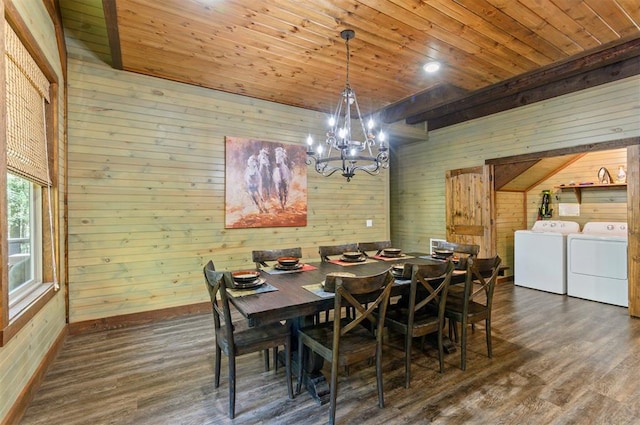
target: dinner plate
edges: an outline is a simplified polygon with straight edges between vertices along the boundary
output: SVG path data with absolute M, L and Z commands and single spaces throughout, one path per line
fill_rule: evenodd
M 234 287 L 233 289 L 243 290 L 244 289 L 253 289 L 258 287 L 264 284 L 266 281 L 264 278 L 260 277 L 253 281 L 244 283 L 236 282 L 234 283 Z

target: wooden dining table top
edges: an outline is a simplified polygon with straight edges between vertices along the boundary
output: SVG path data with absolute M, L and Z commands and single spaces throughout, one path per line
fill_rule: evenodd
M 328 262 L 317 262 L 307 263 L 317 268 L 312 270 L 278 274 L 270 274 L 261 269 L 261 276 L 266 282 L 278 290 L 241 296 L 231 296 L 230 301 L 241 314 L 247 318 L 250 326 L 256 326 L 271 322 L 291 319 L 303 316 L 308 316 L 324 311 L 333 307 L 334 301 L 333 297 L 322 297 L 303 287 L 324 282 L 326 274 L 334 272 L 348 272 L 360 276 L 374 275 L 389 269 L 395 263 L 429 264 L 440 260 L 432 259 L 426 254 L 407 253 L 405 257 L 398 257 L 391 261 L 375 260 L 347 266 Z M 464 280 L 464 271 L 456 272 L 455 280 L 459 282 Z M 404 290 L 398 285 L 394 295 L 399 295 Z

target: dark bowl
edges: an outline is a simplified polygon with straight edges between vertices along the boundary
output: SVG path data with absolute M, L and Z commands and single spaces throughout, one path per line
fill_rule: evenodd
M 282 265 L 283 266 L 287 266 L 289 267 L 297 265 L 299 262 L 299 258 L 295 257 L 281 257 L 277 259 L 278 263 Z
M 361 257 L 362 255 L 362 253 L 361 252 L 351 251 L 349 252 L 344 252 L 343 254 L 344 258 L 353 259 L 357 259 Z
M 401 251 L 401 249 L 395 248 L 384 248 L 382 254 L 388 256 L 396 256 L 400 255 Z
M 247 283 L 255 281 L 260 275 L 260 273 L 256 271 L 248 270 L 246 271 L 240 271 L 232 272 L 232 276 L 234 281 L 240 283 Z

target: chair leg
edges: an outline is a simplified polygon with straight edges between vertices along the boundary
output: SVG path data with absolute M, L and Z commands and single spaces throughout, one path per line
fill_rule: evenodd
M 405 335 L 405 388 L 410 388 L 410 376 L 411 372 L 410 369 L 411 357 L 412 341 L 412 337 L 408 332 Z
M 491 358 L 492 356 L 492 349 L 491 328 L 491 319 L 487 318 L 485 322 L 485 328 L 487 345 L 488 357 Z
M 440 373 L 444 373 L 444 357 L 443 340 L 444 324 L 439 328 L 437 338 L 439 363 Z
M 215 372 L 214 377 L 215 375 L 214 384 L 215 388 L 218 388 L 220 383 L 221 358 L 222 353 L 220 348 L 217 344 L 216 346 L 215 357 Z
M 278 368 L 278 348 L 277 346 L 273 348 L 274 370 L 277 374 Z
M 461 349 L 461 368 L 463 371 L 466 370 L 466 362 L 467 328 L 467 323 L 463 322 L 461 322 L 461 339 L 460 343 Z
M 288 394 L 290 399 L 293 399 L 294 397 L 292 382 L 291 369 L 291 338 L 289 337 L 285 345 L 285 364 L 287 384 Z M 278 350 L 275 347 L 274 350 Z
M 304 346 L 302 338 L 298 336 L 298 369 L 297 378 L 296 389 L 295 393 L 299 395 L 301 391 L 302 386 L 303 372 L 303 354 Z
M 235 357 L 232 353 L 229 357 L 229 417 L 234 420 L 235 415 L 235 411 L 236 379 L 236 370 Z
M 337 385 L 338 365 L 332 362 L 331 368 L 330 389 L 330 397 L 329 420 L 329 425 L 333 425 L 335 424 L 337 393 Z
M 456 320 L 449 319 L 449 323 L 450 329 L 449 328 L 450 333 L 450 337 L 454 342 L 458 342 L 457 322 Z
M 264 359 L 265 371 L 269 371 L 270 368 L 269 363 L 269 351 L 270 350 L 266 349 L 264 351 Z
M 378 395 L 378 404 L 380 408 L 384 408 L 384 395 L 383 382 L 382 359 L 382 340 L 377 344 L 376 355 L 376 372 Z

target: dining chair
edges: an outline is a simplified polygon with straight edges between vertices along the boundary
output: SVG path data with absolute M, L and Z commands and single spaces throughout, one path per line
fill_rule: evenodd
M 412 269 L 408 305 L 390 308 L 385 319 L 385 325 L 389 332 L 396 332 L 404 335 L 405 363 L 405 387 L 409 389 L 411 372 L 411 354 L 413 338 L 426 336 L 437 332 L 437 342 L 440 373 L 444 373 L 444 359 L 443 336 L 445 321 L 444 316 L 447 294 L 454 268 L 453 262 L 449 261 L 445 263 L 433 264 L 404 264 Z
M 213 262 L 209 261 L 204 268 L 205 281 L 212 302 L 216 342 L 215 363 L 215 388 L 219 388 L 222 353 L 228 357 L 229 398 L 229 416 L 232 420 L 235 416 L 236 374 L 236 357 L 241 355 L 264 350 L 267 354 L 269 349 L 281 345 L 285 346 L 285 364 L 287 384 L 289 399 L 294 397 L 291 379 L 291 333 L 289 325 L 278 322 L 257 327 L 248 327 L 245 321 L 232 323 L 227 287 L 233 287 L 233 282 L 230 272 L 223 272 L 215 271 Z
M 347 244 L 327 246 L 319 246 L 319 254 L 322 262 L 330 262 L 330 256 L 342 255 L 345 252 L 358 252 L 358 245 L 355 243 L 349 243 Z
M 479 253 L 480 246 L 476 244 L 468 244 L 445 241 L 440 241 L 434 246 L 438 249 L 446 250 L 451 251 L 458 257 L 458 264 L 456 265 L 456 269 L 461 270 L 465 270 L 468 257 L 469 258 L 476 258 Z
M 449 321 L 449 330 L 456 329 L 458 321 L 461 327 L 461 336 L 460 340 L 461 352 L 461 369 L 466 371 L 467 331 L 468 326 L 484 320 L 485 324 L 486 339 L 488 358 L 492 358 L 491 325 L 492 299 L 501 261 L 501 257 L 497 255 L 490 258 L 470 258 L 467 264 L 467 269 L 464 286 L 464 290 L 460 293 L 450 293 L 447 298 L 445 309 L 445 316 Z M 453 338 L 457 340 L 457 331 Z
M 370 252 L 376 252 L 372 255 L 380 255 L 382 251 L 386 248 L 391 248 L 392 246 L 390 239 L 385 241 L 365 242 L 358 242 L 358 250 L 363 254 L 368 257 Z
M 352 306 L 357 312 L 356 317 L 334 317 L 333 322 L 325 322 L 298 330 L 298 376 L 296 392 L 300 392 L 303 379 L 303 352 L 305 346 L 331 363 L 329 424 L 335 424 L 338 383 L 338 370 L 358 362 L 375 357 L 379 408 L 384 406 L 382 367 L 382 342 L 384 322 L 392 286 L 394 279 L 390 270 L 371 276 L 337 277 L 334 301 L 334 311 L 341 311 L 343 306 Z M 369 323 L 377 329 L 373 334 L 368 327 Z M 366 308 L 361 300 L 370 301 Z M 378 309 L 378 315 L 373 313 Z
M 291 257 L 302 258 L 302 251 L 301 247 L 296 247 L 294 248 L 288 248 L 268 250 L 256 250 L 252 251 L 252 259 L 256 266 L 256 269 L 261 269 L 261 267 L 269 267 L 269 265 L 265 262 L 270 261 L 277 261 L 278 258 L 283 257 Z

